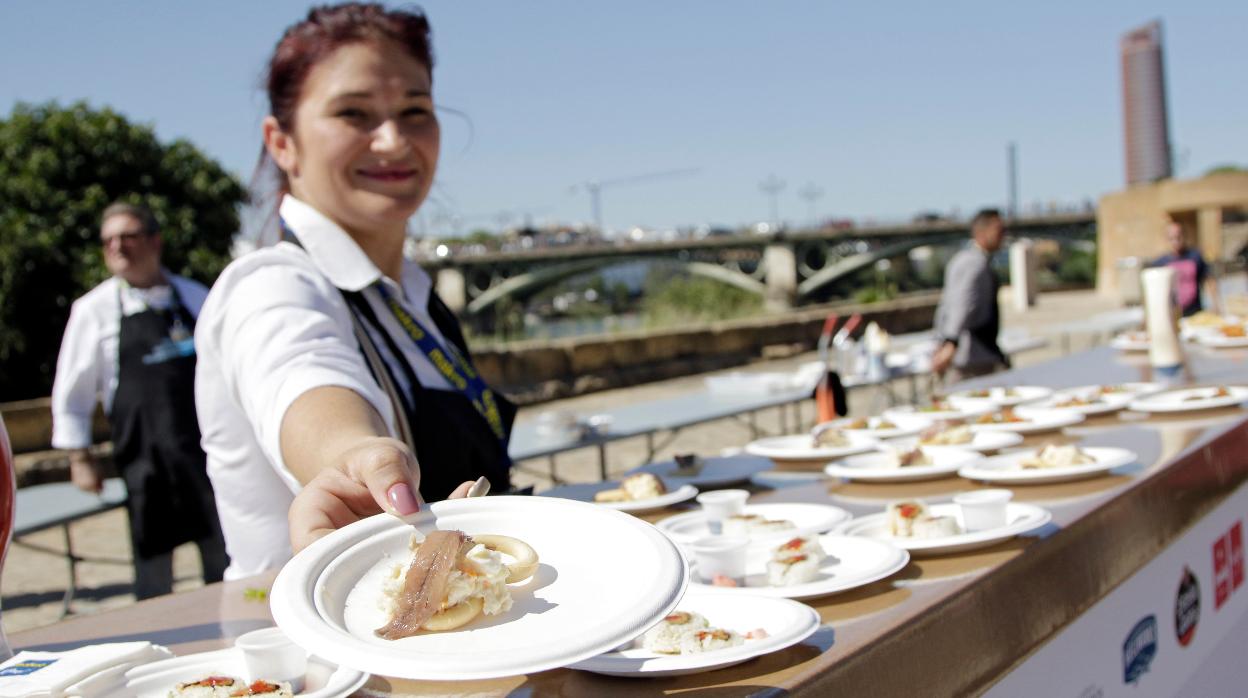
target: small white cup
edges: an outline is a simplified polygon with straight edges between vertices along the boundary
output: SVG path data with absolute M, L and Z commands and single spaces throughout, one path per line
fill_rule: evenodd
M 728 517 L 742 513 L 746 502 L 750 495 L 749 491 L 738 489 L 728 489 L 705 492 L 697 495 L 696 500 L 703 508 L 710 522 L 720 523 Z
M 730 578 L 739 584 L 743 584 L 746 574 L 746 553 L 749 539 L 718 536 L 711 536 L 694 541 L 689 547 L 693 554 L 698 576 L 706 583 L 710 583 L 718 576 L 722 575 Z
M 1007 524 L 1007 505 L 1014 493 L 1005 489 L 987 489 L 961 493 L 954 496 L 953 501 L 960 506 L 963 516 L 963 524 L 968 532 L 982 531 L 1002 527 Z
M 249 681 L 263 680 L 290 683 L 292 692 L 297 693 L 303 691 L 307 669 L 307 652 L 296 645 L 277 627 L 270 627 L 245 633 L 235 640 L 235 647 L 242 651 L 248 674 Z

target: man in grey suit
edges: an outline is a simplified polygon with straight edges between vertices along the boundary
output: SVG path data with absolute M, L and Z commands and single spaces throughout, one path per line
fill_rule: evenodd
M 991 256 L 1002 246 L 1006 227 L 997 209 L 983 209 L 971 221 L 972 244 L 957 253 L 950 261 L 945 270 L 943 293 L 935 315 L 935 331 L 941 342 L 932 359 L 932 368 L 937 375 L 946 376 L 950 383 L 992 373 L 1009 367 L 1009 361 L 997 344 L 1000 322 L 998 302 L 998 284 L 990 266 Z

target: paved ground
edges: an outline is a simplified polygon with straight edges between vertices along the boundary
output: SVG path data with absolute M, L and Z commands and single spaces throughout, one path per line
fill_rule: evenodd
M 93 559 L 79 565 L 79 592 L 73 606 L 74 613 L 89 613 L 133 603 L 126 516 L 123 511 L 115 511 L 72 524 L 71 534 L 75 550 Z M 8 633 L 57 622 L 67 579 L 64 558 L 13 545 L 0 575 L 4 628 Z M 1004 326 L 1055 339 L 1048 348 L 1018 356 L 1018 366 L 1055 358 L 1062 349 L 1053 330 L 1060 324 L 1089 317 L 1099 312 L 1115 309 L 1115 305 L 1089 291 L 1045 294 L 1036 307 L 1021 315 L 1003 303 Z M 700 386 L 704 378 L 701 374 L 637 387 L 606 391 L 529 408 L 520 414 L 520 420 L 531 419 L 544 410 L 560 409 L 584 414 L 681 393 Z M 676 452 L 718 453 L 724 449 L 743 446 L 749 439 L 749 430 L 731 419 L 683 430 L 674 441 L 660 451 L 657 459 L 668 459 Z M 557 461 L 559 476 L 570 481 L 594 481 L 597 476 L 597 454 L 592 448 L 560 456 Z M 176 591 L 198 587 L 199 561 L 196 549 L 189 544 L 175 551 Z M 645 454 L 643 438 L 612 444 L 608 452 L 611 471 L 619 472 L 640 465 Z M 549 486 L 546 460 L 523 462 L 515 477 L 517 485 L 534 484 L 539 490 Z M 64 549 L 58 529 L 30 536 L 28 541 L 53 549 Z M 781 361 L 753 364 L 745 370 L 780 370 L 813 359 L 807 355 Z M 758 427 L 772 432 L 779 428 L 778 414 L 773 410 L 760 414 Z M 1083 334 L 1073 338 L 1071 350 L 1084 349 L 1098 338 Z M 851 408 L 874 398 L 865 391 L 852 394 Z M 813 420 L 813 408 L 804 409 L 803 419 Z

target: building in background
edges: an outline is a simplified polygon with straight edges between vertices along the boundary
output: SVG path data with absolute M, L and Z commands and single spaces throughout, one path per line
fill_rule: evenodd
M 1152 182 L 1169 177 L 1173 174 L 1169 136 L 1163 62 L 1161 24 L 1159 20 L 1133 30 L 1123 36 L 1120 44 L 1122 68 L 1126 176 L 1128 185 Z

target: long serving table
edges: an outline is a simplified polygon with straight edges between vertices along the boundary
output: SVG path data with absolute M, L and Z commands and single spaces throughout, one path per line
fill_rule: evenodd
M 1248 418 L 1240 408 L 1162 418 L 1126 412 L 1092 419 L 1066 435 L 1088 444 L 1127 447 L 1138 453 L 1138 461 L 1101 478 L 1069 483 L 1014 488 L 1016 500 L 1044 505 L 1053 513 L 1052 523 L 1035 534 L 973 552 L 914 560 L 896 576 L 850 592 L 810 601 L 825 623 L 819 632 L 797 646 L 732 667 L 702 674 L 651 680 L 614 679 L 566 669 L 489 681 L 427 683 L 373 678 L 363 691 L 371 695 L 505 694 L 538 695 L 657 695 L 701 690 L 724 696 L 790 693 L 808 695 L 957 696 L 985 692 L 1043 646 L 1206 517 L 1225 509 L 1218 505 L 1248 492 L 1241 488 L 1248 476 Z M 272 574 L 239 582 L 215 585 L 17 634 L 11 638 L 17 648 L 64 648 L 82 643 L 143 638 L 166 644 L 180 655 L 224 646 L 240 633 L 269 622 L 267 603 L 249 600 L 248 587 L 268 587 Z M 859 515 L 877 512 L 891 499 L 914 496 L 938 500 L 982 485 L 955 478 L 921 483 L 876 486 L 829 481 L 757 493 L 754 501 L 831 502 Z M 979 385 L 1042 384 L 1054 387 L 1148 379 L 1148 367 L 1103 348 L 977 381 Z M 1248 351 L 1200 352 L 1191 357 L 1196 380 L 1203 384 L 1241 383 L 1248 378 Z M 1191 647 L 1215 642 L 1213 608 L 1248 615 L 1248 591 L 1216 603 L 1207 561 L 1195 571 L 1202 582 L 1202 626 Z M 1111 650 L 1117 654 L 1137 618 L 1125 618 Z M 1167 577 L 1161 585 L 1170 604 L 1180 579 Z M 1091 695 L 1121 694 L 1119 684 Z M 649 517 L 653 520 L 675 513 L 670 510 Z
M 781 430 L 787 432 L 790 424 L 788 408 L 792 407 L 792 429 L 800 429 L 803 421 L 802 406 L 810 401 L 820 372 L 814 378 L 796 385 L 779 383 L 762 390 L 717 390 L 707 387 L 672 397 L 615 408 L 595 416 L 604 418 L 605 426 L 597 429 L 572 430 L 561 433 L 544 433 L 536 420 L 519 423 L 512 432 L 509 450 L 512 461 L 548 458 L 550 479 L 557 484 L 563 482 L 556 472 L 555 455 L 583 448 L 597 448 L 600 480 L 608 480 L 607 444 L 625 439 L 645 437 L 647 454 L 641 463 L 647 463 L 685 428 L 725 419 L 744 419 L 753 439 L 760 435 L 755 416 L 759 411 L 778 408 Z M 897 381 L 907 382 L 910 401 L 917 402 L 920 393 L 919 380 L 930 375 L 929 364 L 912 356 L 910 361 L 890 366 L 879 376 L 860 375 L 841 377 L 847 391 L 879 386 L 889 388 Z M 1000 341 L 1003 350 L 1010 356 L 1046 347 L 1048 340 L 1023 334 L 1004 333 Z M 918 346 L 931 337 L 927 332 L 896 337 L 898 347 Z M 658 434 L 666 435 L 662 442 L 655 441 Z M 898 401 L 890 391 L 890 404 Z

